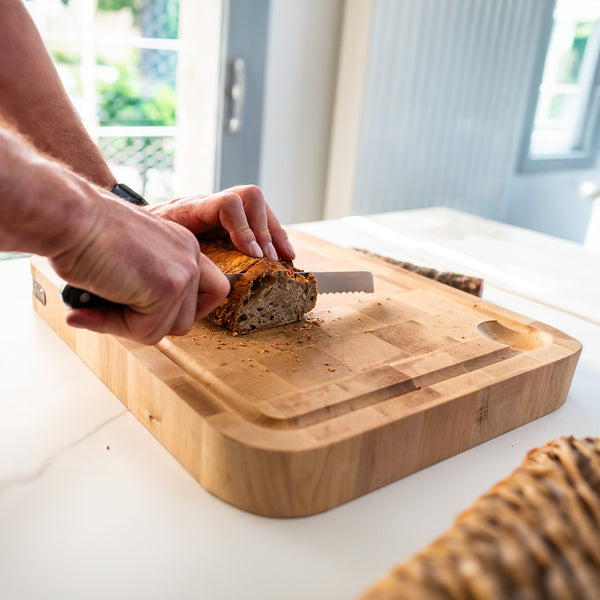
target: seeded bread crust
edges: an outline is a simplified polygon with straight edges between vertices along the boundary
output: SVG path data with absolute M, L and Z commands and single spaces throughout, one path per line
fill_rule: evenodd
M 299 320 L 316 305 L 317 293 L 316 280 L 312 274 L 300 275 L 300 271 L 289 261 L 277 261 L 266 258 L 254 258 L 239 252 L 231 242 L 223 240 L 212 242 L 201 241 L 202 252 L 224 273 L 241 273 L 240 277 L 233 286 L 230 294 L 217 308 L 208 315 L 208 319 L 221 326 L 237 333 L 248 333 L 291 323 Z

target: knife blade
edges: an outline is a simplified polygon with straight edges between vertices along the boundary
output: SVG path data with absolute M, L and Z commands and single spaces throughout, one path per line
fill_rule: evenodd
M 317 282 L 317 289 L 319 294 L 358 292 L 374 293 L 373 274 L 368 271 L 346 271 L 312 272 L 305 271 L 296 273 L 305 276 L 311 273 L 315 278 Z M 232 286 L 243 273 L 224 273 Z
M 332 271 L 330 272 L 312 272 L 317 282 L 317 290 L 319 294 L 354 292 L 374 293 L 373 274 L 368 271 Z M 65 284 L 60 292 L 64 303 L 71 308 L 109 308 L 119 306 L 114 303 L 85 290 Z M 224 273 L 232 287 L 242 274 L 238 273 Z M 306 275 L 310 272 L 300 272 L 299 275 Z

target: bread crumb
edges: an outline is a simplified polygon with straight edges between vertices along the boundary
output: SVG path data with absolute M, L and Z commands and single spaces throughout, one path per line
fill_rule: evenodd
M 110 446 L 108 444 L 106 447 L 106 450 L 110 450 Z
M 329 372 L 335 372 L 336 369 L 332 367 L 328 367 L 327 370 Z

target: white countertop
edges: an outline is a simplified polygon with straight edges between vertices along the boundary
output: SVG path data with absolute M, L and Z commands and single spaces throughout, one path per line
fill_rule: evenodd
M 360 217 L 303 225 L 298 228 L 348 246 L 362 247 L 404 260 L 481 275 L 487 280 L 483 298 L 549 324 L 582 341 L 584 348 L 567 402 L 557 412 L 328 512 L 308 518 L 289 520 L 268 519 L 245 513 L 210 495 L 176 462 L 31 308 L 31 280 L 27 258 L 0 262 L 3 290 L 1 299 L 0 470 L 0 599 L 164 599 L 353 599 L 394 566 L 441 534 L 479 495 L 518 466 L 529 449 L 562 435 L 600 436 L 600 403 L 596 402 L 600 385 L 600 257 L 570 243 L 444 209 L 428 209 L 382 216 Z

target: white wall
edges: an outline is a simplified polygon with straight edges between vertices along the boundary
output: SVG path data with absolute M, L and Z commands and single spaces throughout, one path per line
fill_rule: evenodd
M 271 8 L 267 57 L 260 183 L 266 198 L 280 220 L 288 224 L 319 219 L 322 215 L 329 143 L 330 125 L 336 79 L 343 0 L 271 0 Z

